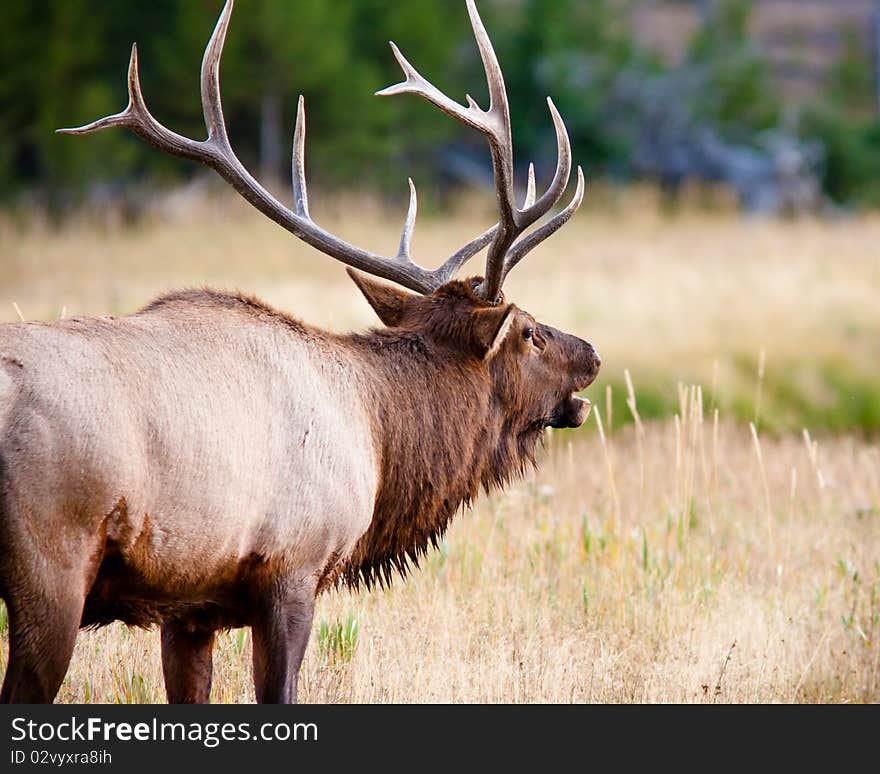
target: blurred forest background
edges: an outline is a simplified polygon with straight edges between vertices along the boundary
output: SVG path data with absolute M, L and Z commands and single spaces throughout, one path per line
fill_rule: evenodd
M 878 118 L 880 2 L 869 0 L 482 0 L 480 8 L 504 68 L 511 100 L 518 165 L 534 160 L 541 175 L 555 165 L 555 146 L 544 98 L 551 93 L 568 125 L 578 159 L 591 180 L 655 180 L 672 199 L 687 180 L 729 186 L 747 211 L 778 212 L 880 206 L 880 122 Z M 490 184 L 491 169 L 482 139 L 415 99 L 376 100 L 373 92 L 400 79 L 387 40 L 397 40 L 416 66 L 449 94 L 460 99 L 468 89 L 485 103 L 482 71 L 462 3 L 431 0 L 240 0 L 225 52 L 222 73 L 224 103 L 234 144 L 242 160 L 265 178 L 285 177 L 297 94 L 304 93 L 309 111 L 309 162 L 311 186 L 405 192 L 404 176 L 412 173 L 428 203 L 438 207 L 458 187 Z M 107 132 L 86 141 L 55 136 L 55 128 L 81 124 L 120 109 L 125 105 L 125 71 L 131 42 L 138 41 L 146 101 L 160 120 L 181 133 L 200 138 L 204 132 L 198 96 L 198 67 L 220 0 L 155 0 L 121 5 L 94 0 L 14 0 L 5 4 L 0 42 L 0 202 L 64 213 L 76 202 L 124 201 L 137 214 L 138 193 L 194 178 L 199 169 L 156 152 L 123 131 Z

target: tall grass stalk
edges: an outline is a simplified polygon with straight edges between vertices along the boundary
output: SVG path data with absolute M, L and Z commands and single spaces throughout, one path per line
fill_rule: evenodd
M 812 439 L 808 429 L 804 428 L 802 432 L 808 458 L 816 480 L 818 488 L 820 492 L 824 491 L 826 484 L 824 475 L 819 464 L 819 455 L 818 442 Z
M 605 389 L 605 400 L 606 412 L 607 430 L 610 438 L 613 433 L 613 389 L 611 383 L 607 383 Z
M 614 473 L 614 468 L 606 436 L 598 406 L 594 406 L 596 421 L 604 456 L 609 486 L 612 499 L 612 517 L 615 523 L 621 516 L 620 505 Z
M 760 428 L 762 402 L 764 385 L 766 358 L 766 349 L 762 347 L 759 354 L 754 416 L 753 422 L 756 428 Z
M 776 551 L 774 546 L 773 523 L 773 513 L 771 504 L 769 487 L 762 449 L 757 430 L 754 423 L 749 423 L 749 427 L 758 464 L 762 486 L 768 546 L 770 547 L 770 556 L 775 562 L 777 558 Z
M 627 397 L 626 402 L 634 421 L 636 430 L 636 441 L 638 458 L 639 476 L 637 508 L 639 513 L 641 512 L 645 483 L 645 473 L 644 442 L 645 430 L 637 406 L 636 396 L 629 369 L 624 369 L 624 374 L 627 391 Z

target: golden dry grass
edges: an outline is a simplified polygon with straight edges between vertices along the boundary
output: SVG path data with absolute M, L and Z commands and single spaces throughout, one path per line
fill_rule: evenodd
M 843 439 L 819 446 L 823 489 L 800 439 L 761 441 L 772 511 L 767 515 L 758 461 L 748 431 L 724 424 L 713 447 L 710 427 L 703 425 L 704 449 L 683 443 L 682 464 L 677 470 L 674 425 L 647 426 L 644 441 L 644 486 L 639 506 L 639 465 L 633 429 L 615 436 L 611 453 L 621 508 L 615 511 L 598 437 L 572 444 L 557 436 L 540 474 L 486 501 L 456 523 L 443 546 L 420 571 L 388 591 L 357 595 L 333 592 L 321 598 L 303 673 L 300 699 L 310 702 L 876 702 L 880 697 L 880 571 L 877 548 L 880 495 L 880 448 Z M 82 635 L 59 701 L 163 701 L 157 634 L 116 627 Z M 222 635 L 216 656 L 214 701 L 251 701 L 249 636 L 237 631 Z M 329 626 L 358 623 L 354 651 L 317 633 L 323 620 Z M 683 498 L 690 469 L 693 473 L 691 508 Z M 792 470 L 798 482 L 792 498 Z
M 487 499 L 457 520 L 442 547 L 414 575 L 385 592 L 322 597 L 301 683 L 301 699 L 312 702 L 874 702 L 880 700 L 880 446 L 852 435 L 821 436 L 816 451 L 800 433 L 756 434 L 725 412 L 725 391 L 757 393 L 757 374 L 737 368 L 738 359 L 766 351 L 767 370 L 824 359 L 860 368 L 872 379 L 880 368 L 880 218 L 834 222 L 751 222 L 720 214 L 689 212 L 665 219 L 645 195 L 579 218 L 510 277 L 507 294 L 542 319 L 591 339 L 604 355 L 603 378 L 589 391 L 602 413 L 604 443 L 592 416 L 585 431 L 554 433 L 537 475 Z M 28 318 L 131 311 L 159 291 L 185 284 L 241 287 L 313 323 L 341 329 L 371 324 L 370 314 L 339 268 L 228 201 L 132 230 L 83 223 L 55 233 L 40 227 L 0 229 L 0 319 L 15 320 L 14 300 Z M 162 701 L 157 635 L 116 626 L 82 635 L 59 701 Z M 622 383 L 624 367 L 633 373 L 637 393 L 648 378 L 667 385 L 677 418 L 621 428 L 622 413 L 607 417 L 604 384 Z M 223 633 L 216 656 L 214 700 L 251 701 L 249 635 Z M 397 224 L 376 208 L 359 202 L 354 219 L 331 213 L 323 222 L 356 243 L 380 250 L 394 249 Z M 487 222 L 481 201 L 471 214 L 421 223 L 415 239 L 418 254 L 444 256 Z M 674 391 L 677 380 L 707 385 L 702 407 L 696 390 Z M 715 400 L 722 407 L 720 424 L 714 424 Z

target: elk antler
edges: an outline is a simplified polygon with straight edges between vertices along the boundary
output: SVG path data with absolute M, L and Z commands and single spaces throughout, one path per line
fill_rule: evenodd
M 408 61 L 392 41 L 392 50 L 405 75 L 406 80 L 376 93 L 381 96 L 408 93 L 417 94 L 460 122 L 481 132 L 487 137 L 492 156 L 495 183 L 500 215 L 499 223 L 475 241 L 492 240 L 487 257 L 485 279 L 478 291 L 485 299 L 495 302 L 506 275 L 530 250 L 561 227 L 581 204 L 584 188 L 583 173 L 579 166 L 577 191 L 570 204 L 553 219 L 514 246 L 516 239 L 556 204 L 567 188 L 571 167 L 571 149 L 568 135 L 563 122 L 552 100 L 547 99 L 557 138 L 558 160 L 554 177 L 545 193 L 535 202 L 534 195 L 534 168 L 530 165 L 528 191 L 523 209 L 516 206 L 513 181 L 513 152 L 508 101 L 502 71 L 488 35 L 476 8 L 474 0 L 466 0 L 468 13 L 484 67 L 490 96 L 490 105 L 487 111 L 482 110 L 470 96 L 466 94 L 467 108 L 453 101 L 422 76 Z
M 449 281 L 467 260 L 491 243 L 485 279 L 479 293 L 494 302 L 507 272 L 534 246 L 558 229 L 578 207 L 583 195 L 583 177 L 579 168 L 578 189 L 570 205 L 546 224 L 514 245 L 515 240 L 525 229 L 550 210 L 564 192 L 570 171 L 570 148 L 565 128 L 552 102 L 548 100 L 559 143 L 559 162 L 552 184 L 541 198 L 535 201 L 533 167 L 530 171 L 525 208 L 520 210 L 514 204 L 512 149 L 509 114 L 502 75 L 487 35 L 472 0 L 466 2 L 484 63 L 492 97 L 491 109 L 485 113 L 468 97 L 467 109 L 450 100 L 420 76 L 391 43 L 395 53 L 407 76 L 407 81 L 379 92 L 383 95 L 410 91 L 422 95 L 446 112 L 489 136 L 501 215 L 500 222 L 464 246 L 435 270 L 428 270 L 412 262 L 411 247 L 417 207 L 416 189 L 410 179 L 410 204 L 396 257 L 376 255 L 334 236 L 313 221 L 309 213 L 305 171 L 305 109 L 303 96 L 299 98 L 293 147 L 292 174 L 294 210 L 288 209 L 269 193 L 240 162 L 230 145 L 222 109 L 219 84 L 219 66 L 234 1 L 227 0 L 206 48 L 201 67 L 201 99 L 208 138 L 197 142 L 167 129 L 152 116 L 144 100 L 139 80 L 137 44 L 133 45 L 128 73 L 129 104 L 123 111 L 77 128 L 58 129 L 59 134 L 86 134 L 115 126 L 124 126 L 165 152 L 204 163 L 220 174 L 252 206 L 308 244 L 350 266 L 397 283 L 419 293 L 427 294 Z

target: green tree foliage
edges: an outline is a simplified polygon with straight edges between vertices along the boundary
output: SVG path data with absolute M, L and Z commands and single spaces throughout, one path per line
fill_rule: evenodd
M 631 38 L 626 15 L 620 12 L 620 3 L 613 0 L 597 0 L 587 3 L 577 0 L 524 0 L 518 16 L 510 16 L 506 33 L 508 59 L 514 63 L 508 74 L 508 83 L 514 104 L 512 120 L 514 132 L 521 148 L 552 170 L 556 160 L 556 147 L 545 100 L 549 94 L 564 117 L 578 158 L 587 159 L 593 165 L 605 167 L 624 155 L 627 149 L 622 135 L 609 124 L 607 106 L 614 80 L 623 69 L 645 65 Z
M 858 28 L 848 25 L 840 31 L 842 43 L 837 61 L 831 71 L 826 91 L 827 97 L 837 111 L 851 118 L 871 118 L 876 111 L 875 73 L 863 36 Z
M 751 131 L 769 128 L 777 124 L 779 99 L 773 87 L 767 65 L 752 43 L 749 28 L 752 5 L 751 0 L 716 0 L 710 7 L 704 24 L 691 42 L 689 54 L 690 62 L 705 69 L 707 78 L 706 86 L 696 107 L 698 115 L 730 131 Z
M 427 202 L 455 147 L 487 166 L 488 154 L 483 139 L 414 96 L 379 100 L 372 94 L 402 77 L 386 41 L 395 39 L 415 66 L 450 96 L 461 101 L 468 90 L 483 106 L 488 102 L 481 65 L 462 0 L 239 0 L 229 33 L 222 69 L 224 105 L 234 146 L 244 162 L 256 172 L 286 178 L 298 94 L 304 94 L 308 110 L 308 168 L 312 186 L 375 185 L 406 195 L 405 176 L 414 176 Z M 80 198 L 78 188 L 109 183 L 178 178 L 193 173 L 193 164 L 162 155 L 121 129 L 81 138 L 55 135 L 55 128 L 80 124 L 121 109 L 126 103 L 125 72 L 132 40 L 138 42 L 144 92 L 153 113 L 170 128 L 198 139 L 204 135 L 197 79 L 202 53 L 222 0 L 156 0 L 121 3 L 102 0 L 16 0 L 4 5 L 0 40 L 0 198 L 33 191 L 55 205 Z M 510 95 L 518 171 L 533 159 L 544 179 L 555 164 L 555 139 L 544 98 L 552 95 L 569 128 L 576 156 L 590 174 L 627 167 L 635 117 L 615 108 L 614 94 L 623 79 L 633 83 L 660 67 L 635 45 L 626 11 L 631 0 L 480 0 L 480 9 L 500 56 Z M 779 103 L 768 68 L 749 41 L 750 0 L 711 0 L 704 22 L 691 44 L 687 66 L 705 74 L 705 84 L 690 109 L 698 120 L 741 138 L 777 124 Z M 828 187 L 837 195 L 851 198 L 861 187 L 878 134 L 867 119 L 873 111 L 870 65 L 853 36 L 832 76 L 831 100 L 806 123 L 829 145 Z M 845 126 L 834 123 L 845 113 Z
M 234 144 L 245 162 L 257 170 L 269 160 L 279 176 L 287 166 L 298 94 L 304 94 L 308 110 L 308 162 L 311 178 L 319 184 L 378 183 L 405 191 L 405 175 L 434 176 L 442 163 L 438 156 L 452 141 L 486 155 L 483 140 L 417 98 L 376 99 L 372 93 L 402 77 L 386 41 L 395 39 L 415 65 L 441 88 L 460 101 L 469 89 L 485 105 L 487 99 L 481 64 L 462 2 L 351 0 L 248 0 L 235 10 L 222 65 L 223 103 Z M 55 198 L 82 183 L 190 174 L 191 164 L 156 153 L 122 130 L 80 138 L 55 136 L 54 129 L 83 123 L 121 109 L 126 102 L 125 72 L 131 41 L 138 41 L 143 89 L 152 112 L 169 127 L 195 138 L 204 136 L 197 77 L 202 51 L 221 4 L 216 0 L 155 0 L 121 6 L 96 0 L 33 0 L 12 5 L 0 30 L 0 124 L 5 139 L 0 152 L 0 190 L 6 193 L 35 184 Z M 612 0 L 493 0 L 483 0 L 480 6 L 508 75 L 519 161 L 556 162 L 552 126 L 544 100 L 551 92 L 568 122 L 577 151 L 601 164 L 621 152 L 601 117 L 611 77 L 635 55 L 632 43 Z
M 0 182 L 6 189 L 20 179 L 48 179 L 60 184 L 80 177 L 92 161 L 101 156 L 111 155 L 119 149 L 118 144 L 101 142 L 88 149 L 71 152 L 69 146 L 53 140 L 52 131 L 77 110 L 105 110 L 113 104 L 107 87 L 93 76 L 102 66 L 102 40 L 105 36 L 106 20 L 97 18 L 91 27 L 80 26 L 79 20 L 90 5 L 82 0 L 39 0 L 27 3 L 13 3 L 4 9 L 4 22 L 0 27 L 0 127 L 3 136 Z
M 811 112 L 805 120 L 808 135 L 821 138 L 825 148 L 825 160 L 823 180 L 823 187 L 833 199 L 839 202 L 875 207 L 880 206 L 880 120 L 846 119 L 826 110 L 818 109 Z
M 838 59 L 831 71 L 827 85 L 820 99 L 807 110 L 802 121 L 802 134 L 821 139 L 825 149 L 823 187 L 835 201 L 876 207 L 880 204 L 880 120 L 878 120 L 874 76 L 871 59 L 867 56 L 864 39 L 856 28 L 848 27 L 841 30 L 842 45 Z

